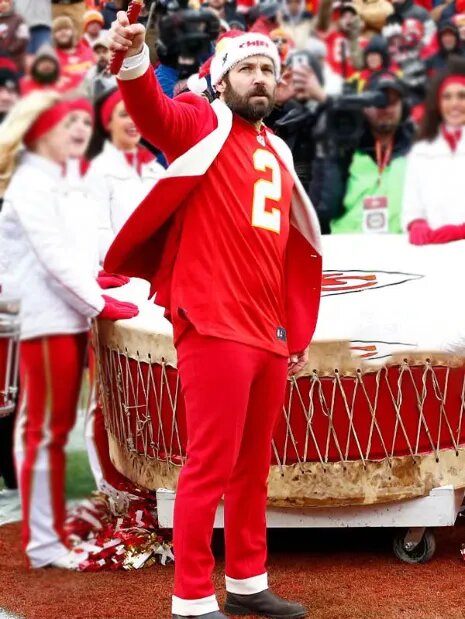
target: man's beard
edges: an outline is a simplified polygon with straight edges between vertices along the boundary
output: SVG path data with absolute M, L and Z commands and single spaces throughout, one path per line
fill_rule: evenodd
M 38 70 L 33 66 L 31 70 L 31 75 L 35 81 L 41 84 L 46 85 L 53 84 L 58 80 L 59 76 L 59 70 L 58 66 L 54 71 L 48 72 L 42 72 Z
M 55 40 L 55 47 L 59 49 L 66 50 L 72 49 L 74 45 L 74 37 L 70 37 L 69 39 L 65 41 L 61 41 Z
M 270 97 L 264 85 L 257 85 L 246 95 L 239 95 L 233 88 L 227 78 L 225 78 L 226 86 L 223 96 L 224 101 L 233 113 L 237 114 L 249 122 L 257 122 L 267 117 L 273 109 L 275 102 L 275 92 Z M 261 101 L 257 101 L 253 103 L 249 100 L 255 95 L 266 97 L 266 102 Z

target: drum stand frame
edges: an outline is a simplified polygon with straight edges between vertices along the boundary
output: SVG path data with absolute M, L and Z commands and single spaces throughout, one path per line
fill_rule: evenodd
M 400 535 L 401 543 L 399 552 L 399 533 L 395 534 L 394 551 L 397 557 L 409 563 L 419 563 L 428 561 L 434 553 L 435 546 L 433 534 L 428 531 L 430 551 L 416 557 L 412 554 L 424 539 L 429 527 L 445 527 L 454 525 L 465 496 L 465 488 L 456 489 L 451 485 L 433 488 L 428 496 L 395 502 L 366 505 L 335 507 L 295 508 L 290 509 L 271 507 L 267 509 L 267 528 L 359 528 L 372 527 L 402 529 L 407 530 Z M 160 527 L 169 529 L 173 528 L 173 513 L 176 493 L 172 490 L 158 489 L 156 493 L 158 517 Z M 223 505 L 220 504 L 215 517 L 214 528 L 224 528 Z

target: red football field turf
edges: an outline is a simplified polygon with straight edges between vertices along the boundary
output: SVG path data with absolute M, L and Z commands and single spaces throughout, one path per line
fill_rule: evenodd
M 275 530 L 270 533 L 270 551 L 269 568 L 271 585 L 278 594 L 303 602 L 310 607 L 310 619 L 465 619 L 465 566 L 458 551 L 465 540 L 465 518 L 453 529 L 436 530 L 437 552 L 432 562 L 422 565 L 408 565 L 397 560 L 391 552 L 389 531 L 376 530 Z M 52 568 L 26 572 L 20 549 L 19 524 L 0 527 L 0 607 L 13 611 L 27 619 L 170 619 L 170 599 L 173 568 L 158 566 L 139 571 L 108 573 L 72 573 Z M 214 576 L 221 602 L 225 598 L 222 576 L 223 554 L 221 540 L 218 534 L 214 542 L 219 564 Z

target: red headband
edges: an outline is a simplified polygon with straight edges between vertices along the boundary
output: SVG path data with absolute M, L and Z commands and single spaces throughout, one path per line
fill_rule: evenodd
M 7 69 L 15 73 L 18 73 L 19 71 L 17 64 L 11 59 L 7 57 L 0 57 L 0 69 Z
M 78 98 L 69 102 L 69 104 L 71 111 L 82 111 L 87 112 L 93 119 L 94 115 L 94 110 L 92 105 L 88 99 L 84 98 Z
M 440 99 L 444 91 L 449 85 L 454 84 L 459 84 L 465 86 L 465 76 L 457 75 L 452 75 L 444 79 L 439 88 L 438 95 L 438 99 Z
M 71 110 L 69 102 L 62 101 L 57 103 L 50 108 L 41 113 L 26 133 L 23 139 L 26 146 L 29 147 L 35 142 L 49 132 L 70 113 Z
M 120 92 L 121 91 L 117 90 L 107 98 L 101 107 L 100 116 L 101 121 L 104 128 L 107 129 L 111 119 L 114 109 L 119 102 L 123 100 Z

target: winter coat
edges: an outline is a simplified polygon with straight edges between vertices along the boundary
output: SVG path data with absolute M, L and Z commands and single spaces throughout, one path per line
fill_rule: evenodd
M 26 21 L 30 29 L 31 28 L 41 26 L 50 27 L 52 20 L 51 4 L 50 0 L 15 0 L 15 9 Z
M 21 339 L 25 340 L 42 336 L 85 332 L 89 327 L 89 320 L 99 314 L 104 305 L 101 290 L 95 279 L 98 268 L 97 243 L 97 229 L 94 204 L 84 198 L 82 193 L 71 189 L 62 178 L 61 166 L 39 156 L 26 151 L 6 191 L 3 207 L 0 216 L 0 278 L 7 291 L 21 299 Z
M 11 11 L 0 15 L 0 51 L 9 53 L 20 70 L 24 70 L 25 55 L 29 39 L 29 32 L 27 24 L 20 15 Z
M 336 232 L 361 232 L 362 223 L 361 216 L 361 205 L 352 196 L 379 195 L 377 185 L 377 170 L 375 144 L 370 130 L 367 126 L 359 145 L 353 152 L 349 151 L 342 156 L 325 159 L 325 187 L 322 196 L 322 205 L 317 204 L 317 209 L 337 217 L 331 224 L 331 231 Z M 403 124 L 398 130 L 394 138 L 394 147 L 391 161 L 385 170 L 383 182 L 387 187 L 394 187 L 395 195 L 387 195 L 388 199 L 394 198 L 395 203 L 391 200 L 390 207 L 397 213 L 396 217 L 398 222 L 401 208 L 402 194 L 397 196 L 398 188 L 391 184 L 391 175 L 395 175 L 397 181 L 403 177 L 403 172 L 399 169 L 403 164 L 396 163 L 397 159 L 404 159 L 410 149 L 412 141 L 412 130 L 410 124 Z M 363 173 L 360 174 L 359 162 L 363 162 Z M 400 232 L 400 226 L 397 222 L 395 232 Z
M 164 172 L 164 168 L 154 160 L 147 164 L 142 164 L 142 171 L 140 176 L 134 168 L 129 165 L 123 152 L 117 149 L 111 142 L 106 141 L 102 152 L 91 163 L 86 176 L 86 189 L 91 197 L 98 205 L 99 251 L 100 261 L 103 262 L 108 249 L 119 231 L 135 209 L 153 187 Z
M 465 168 L 465 138 L 463 134 L 454 153 L 441 133 L 432 142 L 424 140 L 417 142 L 412 149 L 408 157 L 402 208 L 402 223 L 405 230 L 412 221 L 424 218 L 433 229 L 449 224 L 465 224 L 465 210 L 463 176 L 463 172 Z

